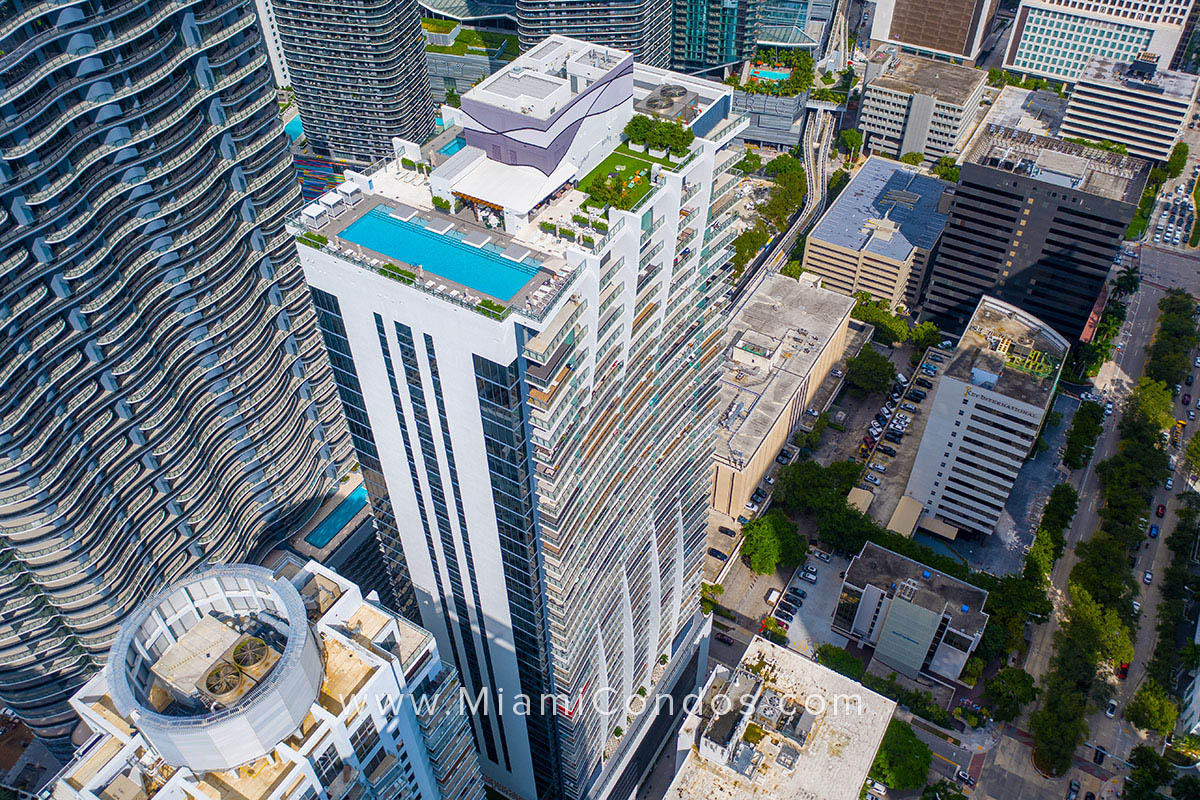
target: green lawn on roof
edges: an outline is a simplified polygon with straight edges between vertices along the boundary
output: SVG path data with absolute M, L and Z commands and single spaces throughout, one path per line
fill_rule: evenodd
M 651 162 L 636 156 L 629 152 L 614 151 L 586 176 L 580 184 L 581 189 L 598 200 L 607 202 L 619 208 L 629 209 L 648 193 L 652 185 L 650 181 Z M 614 175 L 621 184 L 622 192 L 619 198 L 606 196 L 606 192 L 599 188 L 604 181 Z

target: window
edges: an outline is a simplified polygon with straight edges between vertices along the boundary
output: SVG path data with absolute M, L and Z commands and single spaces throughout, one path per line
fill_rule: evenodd
M 313 763 L 314 769 L 320 782 L 324 786 L 329 785 L 333 780 L 335 775 L 342 768 L 342 762 L 334 747 L 331 746 L 317 756 Z

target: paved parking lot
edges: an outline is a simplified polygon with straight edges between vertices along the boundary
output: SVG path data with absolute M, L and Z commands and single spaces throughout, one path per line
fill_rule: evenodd
M 811 584 L 799 578 L 801 570 L 797 570 L 789 585 L 805 591 L 807 595 L 789 627 L 788 634 L 788 646 L 806 655 L 812 655 L 818 645 L 827 643 L 842 646 L 846 645 L 846 638 L 831 631 L 832 617 L 838 601 L 842 581 L 840 575 L 846 570 L 849 560 L 832 554 L 828 564 L 810 556 L 809 563 L 817 568 L 817 584 Z

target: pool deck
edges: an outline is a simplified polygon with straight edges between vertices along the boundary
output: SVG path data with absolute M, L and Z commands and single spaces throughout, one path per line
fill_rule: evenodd
M 451 214 L 434 209 L 427 177 L 402 167 L 394 160 L 384 168 L 372 174 L 373 190 L 365 193 L 360 201 L 318 227 L 310 228 L 329 239 L 327 250 L 340 257 L 374 268 L 390 262 L 401 268 L 418 274 L 418 282 L 424 291 L 444 296 L 456 303 L 474 305 L 485 297 L 519 311 L 536 314 L 541 312 L 557 298 L 559 287 L 571 279 L 573 270 L 562 256 L 562 247 L 550 247 L 555 242 L 530 225 L 515 236 L 479 224 L 470 209 Z M 397 258 L 340 238 L 341 233 L 381 203 L 404 211 L 413 210 L 421 217 L 432 222 L 431 229 L 438 233 L 443 226 L 454 229 L 477 241 L 487 239 L 505 249 L 515 246 L 529 251 L 529 255 L 541 261 L 542 266 L 508 301 L 494 297 L 440 275 L 426 264 L 422 269 L 401 261 Z
M 337 492 L 326 501 L 316 513 L 288 542 L 290 548 L 305 557 L 322 562 L 340 547 L 344 540 L 355 531 L 358 527 L 370 514 L 370 503 L 365 504 L 355 516 L 348 520 L 339 532 L 323 548 L 316 548 L 305 539 L 349 496 L 363 484 L 361 474 L 355 473 L 339 485 Z

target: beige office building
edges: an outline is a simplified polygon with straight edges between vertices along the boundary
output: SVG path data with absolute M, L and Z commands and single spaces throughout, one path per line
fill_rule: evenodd
M 746 502 L 816 397 L 822 383 L 842 357 L 852 336 L 850 312 L 855 302 L 848 298 L 781 275 L 770 276 L 762 283 L 732 322 L 733 343 L 728 354 L 721 390 L 722 415 L 718 426 L 712 496 L 712 509 L 731 517 L 743 515 Z
M 889 309 L 911 308 L 921 294 L 930 256 L 946 224 L 948 205 L 946 184 L 912 166 L 874 156 L 867 161 L 817 223 L 807 239 L 802 263 L 804 270 L 818 276 L 823 287 L 848 296 L 864 291 L 874 299 L 888 303 Z

